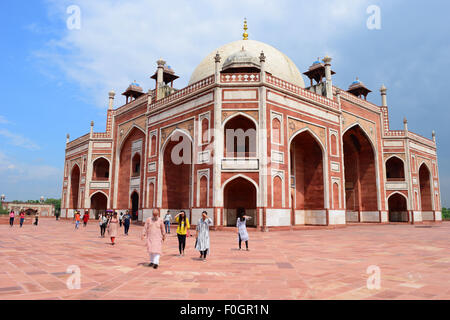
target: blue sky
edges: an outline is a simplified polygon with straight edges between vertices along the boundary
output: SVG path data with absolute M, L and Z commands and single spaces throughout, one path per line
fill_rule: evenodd
M 136 80 L 146 89 L 153 88 L 153 81 L 148 78 L 155 70 L 157 58 L 163 57 L 181 77 L 175 84 L 178 88 L 184 87 L 196 65 L 210 52 L 221 45 L 241 38 L 243 17 L 248 18 L 250 38 L 271 44 L 289 56 L 303 73 L 317 57 L 329 55 L 333 58 L 334 84 L 345 90 L 357 75 L 373 92 L 368 100 L 380 104 L 378 89 L 384 83 L 388 89 L 388 100 L 392 129 L 402 129 L 402 118 L 407 116 L 410 130 L 430 138 L 432 129 L 437 132 L 439 164 L 443 205 L 450 206 L 450 116 L 449 105 L 445 95 L 449 92 L 447 80 L 450 69 L 450 24 L 447 16 L 450 11 L 450 2 L 438 0 L 424 1 L 368 1 L 364 0 L 278 1 L 245 0 L 235 1 L 173 1 L 167 2 L 144 0 L 127 1 L 111 0 L 98 1 L 82 0 L 37 0 L 5 2 L 0 3 L 0 71 L 1 100 L 0 105 L 0 193 L 6 194 L 8 199 L 37 199 L 42 195 L 46 197 L 60 197 L 66 132 L 75 138 L 88 132 L 90 121 L 95 120 L 95 131 L 104 131 L 108 91 L 113 88 L 119 95 L 131 81 Z M 381 30 L 369 30 L 365 24 L 369 16 L 365 11 L 372 4 L 381 8 Z M 78 5 L 81 10 L 81 30 L 68 30 L 66 22 L 69 16 L 66 11 L 69 5 Z M 115 104 L 124 103 L 119 96 Z

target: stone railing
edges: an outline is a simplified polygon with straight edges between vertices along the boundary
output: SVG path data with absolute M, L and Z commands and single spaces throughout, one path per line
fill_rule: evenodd
M 102 132 L 98 133 L 93 133 L 93 138 L 96 139 L 106 139 L 111 138 L 111 134 L 106 132 Z
M 411 139 L 429 146 L 434 147 L 436 146 L 434 141 L 431 139 L 429 139 L 415 133 L 408 131 L 407 137 Z
M 212 75 L 195 83 L 191 85 L 179 90 L 172 94 L 162 99 L 155 102 L 150 106 L 150 110 L 153 110 L 158 108 L 161 106 L 179 99 L 183 98 L 183 97 L 209 86 L 215 83 L 215 77 L 216 76 Z
M 378 113 L 380 112 L 380 107 L 366 100 L 360 98 L 356 96 L 341 89 L 340 90 L 339 88 L 341 97 L 356 104 L 358 104 Z M 336 92 L 338 88 L 333 86 L 333 90 L 336 94 Z
M 88 133 L 74 140 L 69 142 L 66 146 L 66 149 L 68 149 L 83 143 L 88 141 L 90 137 L 90 133 Z
M 143 95 L 132 101 L 127 104 L 124 105 L 115 110 L 115 115 L 118 115 L 127 111 L 147 101 L 148 94 L 143 94 Z
M 334 101 L 327 98 L 295 85 L 286 81 L 280 79 L 269 74 L 266 74 L 266 82 L 275 86 L 289 91 L 308 99 L 321 104 L 338 110 L 339 108 L 338 104 Z
M 405 132 L 402 130 L 389 130 L 385 132 L 385 136 L 394 137 L 405 137 Z
M 221 74 L 221 82 L 224 83 L 236 83 L 259 82 L 260 80 L 260 73 L 246 73 L 232 74 L 228 74 L 224 73 L 226 74 Z

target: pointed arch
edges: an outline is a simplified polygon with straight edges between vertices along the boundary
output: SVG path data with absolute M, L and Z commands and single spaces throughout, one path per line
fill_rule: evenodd
M 370 136 L 359 123 L 355 123 L 347 128 L 342 135 L 344 164 L 344 172 L 346 184 L 345 200 L 347 210 L 352 217 L 352 212 L 372 211 L 378 211 L 380 207 L 381 203 L 379 181 L 379 174 L 377 150 Z
M 385 160 L 385 167 L 386 177 L 387 181 L 404 181 L 405 179 L 405 161 L 396 155 L 392 155 Z
M 420 199 L 421 207 L 421 211 L 433 211 L 434 204 L 434 200 L 432 184 L 432 179 L 430 167 L 428 165 L 424 160 L 420 165 L 418 170 L 419 176 Z
M 290 137 L 288 146 L 289 154 L 288 160 L 289 162 L 288 166 L 289 172 L 289 177 L 295 176 L 294 172 L 295 170 L 295 159 L 293 164 L 294 155 L 291 150 L 293 141 L 300 135 L 306 133 L 310 135 L 313 139 L 315 143 L 319 146 L 321 152 L 322 162 L 322 176 L 323 200 L 323 204 L 321 208 L 329 209 L 329 203 L 328 180 L 328 159 L 327 148 L 316 133 L 309 128 L 307 127 L 298 130 Z M 289 197 L 290 206 L 294 208 L 294 203 L 292 203 L 292 199 L 293 198 Z M 300 202 L 295 199 L 295 205 L 300 205 Z M 297 179 L 295 179 L 296 183 L 297 185 Z
M 224 126 L 231 120 L 236 117 L 241 116 L 245 117 L 252 121 L 256 127 L 257 129 L 258 127 L 258 122 L 251 116 L 243 112 L 238 112 L 229 116 L 222 121 L 222 129 L 226 127 Z
M 396 191 L 389 195 L 387 199 L 388 205 L 389 215 L 388 213 L 389 222 L 409 222 L 408 203 L 408 198 L 402 193 Z
M 257 209 L 260 205 L 258 203 L 259 199 L 258 195 L 259 191 L 257 183 L 252 179 L 242 174 L 238 174 L 233 176 L 223 183 L 222 187 L 223 203 L 224 210 L 223 219 L 224 225 L 232 226 L 236 226 L 236 219 L 240 211 L 244 210 L 246 215 L 253 217 L 249 222 L 249 226 L 256 226 Z
M 163 209 L 185 210 L 193 206 L 193 179 L 190 178 L 193 177 L 194 145 L 193 139 L 189 132 L 181 128 L 177 128 L 172 131 L 161 146 L 158 161 L 158 171 L 157 206 L 160 207 L 168 206 Z M 183 158 L 182 163 L 177 164 L 167 160 L 169 150 L 166 148 L 174 149 L 176 143 L 180 143 L 182 141 L 171 140 L 176 135 L 180 135 L 182 139 L 187 138 L 189 141 L 189 150 L 190 154 L 186 160 L 183 148 Z M 177 180 L 166 178 L 170 175 L 177 176 Z M 168 192 L 168 189 L 180 190 L 176 192 Z M 187 159 L 188 163 L 185 162 Z

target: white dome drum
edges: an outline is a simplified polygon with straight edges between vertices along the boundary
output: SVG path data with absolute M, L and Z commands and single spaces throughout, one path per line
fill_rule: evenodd
M 233 65 L 233 62 L 238 62 L 239 58 L 252 57 L 252 62 L 263 51 L 266 58 L 265 67 L 266 71 L 274 76 L 291 83 L 300 87 L 305 88 L 304 81 L 300 72 L 291 59 L 275 48 L 265 43 L 253 40 L 239 40 L 227 44 L 211 52 L 196 68 L 190 78 L 189 85 L 199 81 L 214 74 L 215 70 L 215 65 L 214 58 L 217 52 L 221 55 L 220 70 L 228 65 Z M 259 59 L 254 62 L 259 65 Z M 241 53 L 243 47 L 245 52 Z

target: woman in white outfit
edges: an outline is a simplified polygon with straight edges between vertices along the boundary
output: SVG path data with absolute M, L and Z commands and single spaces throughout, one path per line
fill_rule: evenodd
M 252 217 L 244 215 L 244 211 L 242 211 L 238 216 L 236 226 L 238 230 L 239 248 L 240 251 L 241 249 L 241 245 L 242 241 L 245 241 L 246 246 L 246 250 L 249 251 L 248 244 L 249 237 L 248 234 L 246 226 L 247 219 L 248 220 L 252 219 Z

